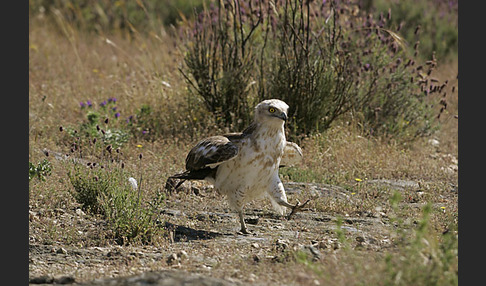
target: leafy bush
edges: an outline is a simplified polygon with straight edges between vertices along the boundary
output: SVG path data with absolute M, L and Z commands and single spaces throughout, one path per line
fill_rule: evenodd
M 186 44 L 185 67 L 181 70 L 193 91 L 204 99 L 207 108 L 224 126 L 240 128 L 248 122 L 249 106 L 265 98 L 280 98 L 290 105 L 289 115 L 294 134 L 309 134 L 326 130 L 333 121 L 345 114 L 350 114 L 360 122 L 364 130 L 372 134 L 383 134 L 413 136 L 425 134 L 432 130 L 432 112 L 426 101 L 427 95 L 440 92 L 439 83 L 428 79 L 436 65 L 435 57 L 429 61 L 426 68 L 410 53 L 400 35 L 386 26 L 392 15 L 375 20 L 372 16 L 364 16 L 356 5 L 331 2 L 286 0 L 277 2 L 267 1 L 238 1 L 227 3 L 223 6 L 213 5 L 198 15 L 197 20 L 188 32 Z M 235 125 L 237 117 L 242 125 Z
M 184 59 L 186 68 L 181 71 L 194 91 L 202 97 L 208 110 L 215 116 L 215 121 L 225 126 L 233 126 L 237 128 L 241 128 L 250 122 L 248 96 L 252 69 L 257 56 L 252 51 L 251 36 L 260 23 L 259 19 L 248 24 L 243 19 L 244 10 L 239 0 L 223 6 L 215 6 L 212 1 L 210 9 L 199 13 L 194 29 L 187 34 L 186 51 Z M 250 16 L 245 12 L 245 17 Z
M 149 242 L 155 234 L 160 233 L 161 229 L 158 228 L 156 219 L 164 198 L 160 192 L 147 205 L 142 200 L 140 190 L 132 187 L 128 180 L 128 174 L 119 169 L 112 166 L 103 168 L 99 167 L 89 168 L 76 168 L 68 174 L 71 183 L 74 189 L 72 193 L 77 202 L 81 204 L 83 208 L 93 214 L 101 214 L 107 221 L 113 231 L 113 238 L 121 245 L 137 240 L 143 243 Z
M 71 153 L 64 161 L 67 165 L 69 179 L 73 188 L 71 193 L 77 202 L 81 204 L 82 208 L 92 214 L 99 215 L 106 219 L 112 231 L 113 239 L 118 243 L 123 245 L 136 241 L 143 243 L 150 242 L 154 236 L 161 233 L 162 229 L 158 227 L 157 217 L 164 202 L 164 195 L 158 190 L 152 198 L 144 199 L 141 186 L 129 182 L 130 177 L 129 172 L 125 170 L 125 159 L 120 148 L 114 149 L 109 145 L 105 148 L 102 144 L 94 142 L 92 138 L 77 137 L 72 145 L 77 146 L 71 149 Z M 141 153 L 138 160 L 142 160 Z M 140 183 L 143 176 L 140 175 Z
M 116 190 L 111 190 L 101 197 L 101 201 L 103 206 L 106 219 L 111 224 L 114 231 L 114 238 L 120 244 L 125 244 L 137 239 L 143 243 L 150 242 L 153 236 L 161 233 L 162 229 L 159 228 L 157 218 L 165 198 L 163 194 L 159 190 L 151 201 L 146 203 L 142 202 L 140 195 L 141 190 L 135 189 L 127 183 L 125 176 L 124 186 Z
M 95 171 L 82 170 L 81 168 L 75 168 L 74 170 L 67 173 L 74 190 L 72 194 L 76 201 L 81 204 L 83 209 L 95 214 L 104 214 L 104 209 L 99 198 L 108 192 L 108 188 L 112 185 L 118 182 L 105 171 L 97 168 Z

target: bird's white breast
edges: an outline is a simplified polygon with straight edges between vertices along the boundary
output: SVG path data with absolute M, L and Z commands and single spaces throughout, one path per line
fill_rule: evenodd
M 237 157 L 233 160 L 224 163 L 219 166 L 216 176 L 215 187 L 219 192 L 228 196 L 230 204 L 232 200 L 241 200 L 243 203 L 262 196 L 266 192 L 271 181 L 276 176 L 278 176 L 278 168 L 286 142 L 283 129 L 269 130 L 262 129 L 254 136 L 244 139 L 241 143 Z

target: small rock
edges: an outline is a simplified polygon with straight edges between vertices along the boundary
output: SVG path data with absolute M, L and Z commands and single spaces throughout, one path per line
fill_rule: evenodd
M 209 218 L 208 217 L 206 214 L 197 214 L 196 217 L 197 220 L 201 221 L 205 221 Z
M 328 246 L 326 242 L 324 241 L 320 241 L 319 243 L 318 241 L 317 247 L 320 249 L 324 249 L 328 248 Z
M 259 263 L 261 260 L 261 258 L 257 255 L 256 254 L 253 256 L 253 260 L 255 263 Z
M 246 223 L 254 225 L 257 225 L 259 221 L 259 218 L 257 217 L 255 218 L 246 218 L 245 221 Z
M 429 144 L 435 147 L 439 147 L 440 143 L 437 139 L 429 139 L 428 142 Z
M 252 273 L 251 272 L 248 278 L 248 282 L 252 283 L 256 282 L 258 277 L 254 274 Z
M 36 277 L 29 279 L 29 284 L 51 284 L 55 281 L 54 280 L 52 277 L 46 276 L 39 276 L 41 277 Z
M 451 171 L 456 172 L 458 171 L 458 165 L 452 164 L 448 166 L 448 167 Z
M 67 254 L 67 250 L 62 247 L 61 247 L 57 249 L 56 252 L 56 253 L 61 254 Z
M 186 251 L 182 250 L 178 253 L 179 260 L 180 259 L 187 259 L 188 257 L 188 255 Z
M 289 241 L 287 240 L 281 239 L 277 239 L 276 243 L 275 243 L 277 250 L 283 251 L 283 250 L 287 249 L 289 245 Z
M 81 209 L 79 208 L 75 210 L 75 213 L 79 216 L 85 216 L 86 215 L 84 211 Z
M 333 250 L 336 250 L 340 248 L 340 243 L 338 241 L 334 241 L 332 245 Z
M 29 210 L 29 221 L 31 221 L 31 222 L 35 220 L 38 220 L 37 213 Z
M 176 253 L 174 253 L 170 254 L 167 258 L 167 260 L 166 260 L 168 265 L 172 265 L 176 263 L 178 261 L 178 257 Z
M 114 250 L 110 251 L 106 254 L 107 257 L 111 257 L 121 255 L 121 252 L 116 250 L 112 251 Z
M 311 245 L 306 246 L 304 247 L 309 250 L 312 255 L 314 261 L 317 260 L 319 260 L 321 256 L 321 254 L 318 249 Z
M 64 276 L 54 279 L 54 283 L 57 284 L 71 284 L 75 282 L 75 281 L 74 277 L 68 276 Z
M 252 247 L 256 249 L 260 248 L 260 245 L 259 244 L 255 242 L 256 243 L 252 243 L 251 246 Z

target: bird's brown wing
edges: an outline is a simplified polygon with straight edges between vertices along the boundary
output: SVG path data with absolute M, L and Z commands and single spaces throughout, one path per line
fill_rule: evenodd
M 224 162 L 232 159 L 237 156 L 239 150 L 238 145 L 233 142 L 225 136 L 212 136 L 198 142 L 190 151 L 186 158 L 186 170 L 191 171 L 196 171 L 207 167 L 214 168 Z M 235 132 L 232 136 L 238 136 Z

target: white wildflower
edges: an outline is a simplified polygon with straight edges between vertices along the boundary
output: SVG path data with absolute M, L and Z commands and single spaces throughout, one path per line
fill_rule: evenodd
M 137 182 L 135 178 L 131 177 L 128 180 L 131 185 L 133 190 L 136 191 L 138 188 Z

